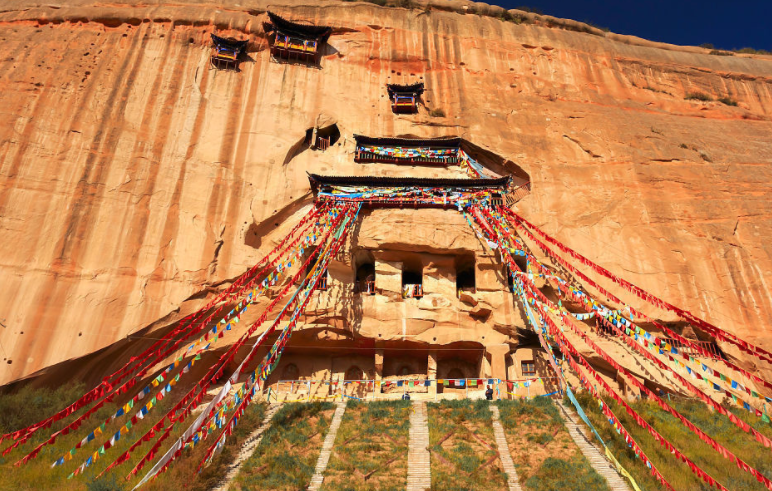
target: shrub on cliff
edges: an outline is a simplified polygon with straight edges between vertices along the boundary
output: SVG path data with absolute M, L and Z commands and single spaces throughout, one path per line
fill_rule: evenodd
M 685 95 L 685 100 L 697 100 L 706 102 L 708 101 L 712 101 L 713 99 L 710 95 L 700 92 L 690 92 Z
M 732 106 L 736 106 L 738 105 L 737 101 L 728 96 L 725 96 L 718 99 L 717 100 L 722 103 L 726 105 Z
M 760 49 L 761 50 L 748 47 L 743 48 L 739 49 L 732 50 L 737 53 L 748 54 L 755 54 L 768 55 L 772 54 L 772 52 L 766 50 Z

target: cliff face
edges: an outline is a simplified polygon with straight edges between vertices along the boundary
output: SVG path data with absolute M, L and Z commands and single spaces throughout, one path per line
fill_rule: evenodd
M 202 288 L 240 274 L 270 249 L 311 201 L 306 173 L 401 175 L 405 168 L 354 164 L 352 134 L 437 136 L 458 135 L 528 172 L 534 191 L 517 205 L 519 212 L 566 244 L 636 284 L 769 350 L 772 319 L 772 201 L 772 58 L 719 55 L 629 44 L 616 39 L 453 12 L 383 8 L 365 3 L 335 2 L 271 5 L 279 14 L 335 27 L 319 69 L 271 62 L 262 26 L 268 3 L 250 2 L 220 7 L 204 4 L 181 6 L 41 6 L 19 1 L 0 12 L 0 109 L 0 314 L 3 361 L 0 384 L 109 345 L 169 314 Z M 364 222 L 362 240 L 378 245 L 388 220 L 403 226 L 388 229 L 391 248 L 404 249 L 416 241 L 417 226 L 433 227 L 435 216 L 409 218 L 387 210 L 377 222 Z M 383 84 L 424 80 L 426 107 L 443 109 L 445 117 L 392 115 Z M 215 30 L 251 40 L 250 61 L 241 64 L 241 72 L 210 70 L 209 34 Z M 334 123 L 342 133 L 339 143 L 324 153 L 298 149 L 309 128 Z M 731 98 L 738 106 L 684 99 L 690 91 Z M 415 177 L 448 175 L 427 167 L 409 170 Z M 449 228 L 436 241 L 456 248 L 454 232 Z

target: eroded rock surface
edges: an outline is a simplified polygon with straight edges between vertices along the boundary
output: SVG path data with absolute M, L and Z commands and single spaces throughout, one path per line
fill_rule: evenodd
M 511 22 L 453 11 L 383 8 L 367 3 L 319 2 L 270 4 L 281 14 L 335 27 L 319 69 L 271 63 L 262 26 L 268 3 L 117 6 L 103 7 L 83 1 L 59 5 L 7 1 L 0 15 L 0 197 L 0 313 L 3 366 L 0 383 L 12 381 L 50 365 L 103 348 L 168 315 L 204 287 L 237 276 L 273 247 L 311 203 L 306 173 L 349 175 L 405 175 L 405 167 L 354 163 L 352 134 L 437 136 L 459 135 L 527 171 L 534 191 L 517 205 L 520 213 L 568 245 L 638 285 L 750 341 L 771 349 L 772 219 L 772 58 L 753 56 L 710 56 L 705 50 L 658 45 L 615 35 L 603 36 Z M 335 328 L 338 335 L 434 338 L 436 343 L 472 341 L 487 345 L 511 340 L 522 320 L 502 290 L 500 271 L 455 211 L 379 211 L 363 219 L 358 246 L 375 250 L 382 295 L 363 299 L 361 326 L 319 302 L 308 315 Z M 441 279 L 433 294 L 410 306 L 390 301 L 399 291 L 388 279 L 404 251 L 416 250 Z M 209 69 L 209 34 L 215 30 L 251 40 L 250 58 L 237 73 Z M 478 292 L 472 300 L 454 298 L 447 249 L 478 254 Z M 417 116 L 392 115 L 384 83 L 425 82 L 425 105 Z M 325 153 L 302 148 L 307 128 L 335 122 L 343 137 Z M 406 171 L 417 177 L 464 175 L 461 169 L 412 168 Z M 735 99 L 738 106 L 684 99 L 691 91 Z M 351 279 L 351 263 L 341 262 L 331 269 L 334 299 L 335 280 Z M 443 109 L 445 117 L 430 117 L 426 108 Z

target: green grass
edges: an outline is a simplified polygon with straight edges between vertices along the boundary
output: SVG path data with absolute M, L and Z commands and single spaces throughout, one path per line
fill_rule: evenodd
M 582 455 L 577 453 L 572 458 L 560 458 L 550 457 L 546 458 L 536 472 L 525 481 L 524 486 L 526 490 L 541 491 L 566 491 L 570 490 L 581 491 L 591 490 L 596 491 L 609 490 L 606 480 L 594 471 L 587 461 Z
M 700 92 L 688 92 L 684 98 L 686 100 L 696 100 L 705 102 L 712 101 L 713 99 L 710 95 Z
M 43 441 L 52 433 L 62 428 L 84 410 L 62 422 L 58 422 L 50 429 L 36 433 L 28 442 L 0 459 L 0 490 L 114 490 L 131 489 L 138 480 L 136 476 L 128 483 L 124 478 L 156 441 L 146 442 L 133 451 L 129 460 L 98 480 L 94 478 L 110 464 L 177 402 L 184 392 L 176 389 L 155 407 L 145 419 L 137 422 L 129 433 L 80 475 L 67 479 L 70 474 L 124 424 L 127 418 L 123 417 L 107 426 L 102 436 L 78 450 L 71 461 L 51 469 L 51 463 L 74 446 L 92 429 L 116 411 L 117 406 L 111 405 L 102 408 L 77 430 L 58 438 L 54 444 L 43 447 L 38 457 L 19 467 L 12 465 Z M 210 466 L 196 476 L 195 470 L 211 442 L 211 438 L 191 450 L 184 451 L 168 470 L 143 488 L 149 490 L 178 490 L 181 482 L 187 483 L 187 489 L 195 491 L 206 490 L 225 473 L 225 465 L 244 438 L 262 418 L 265 406 L 253 403 L 242 418 L 233 435 L 226 440 L 226 445 Z M 10 408 L 5 417 L 13 425 L 29 420 L 38 421 L 58 411 L 80 395 L 82 387 L 66 386 L 54 391 L 43 389 L 24 390 L 12 395 L 3 395 L 2 402 L 4 409 Z M 164 452 L 194 419 L 190 416 L 184 423 L 175 427 L 171 435 L 162 445 L 156 458 Z M 29 415 L 20 414 L 18 407 L 31 407 Z M 153 466 L 151 461 L 138 475 L 142 476 Z M 4 441 L 2 448 L 9 446 Z
M 481 490 L 506 489 L 506 475 L 503 471 L 497 453 L 488 401 L 480 400 L 476 401 L 458 400 L 427 404 L 429 425 L 432 479 L 432 489 L 441 490 Z
M 717 100 L 722 103 L 726 105 L 732 106 L 736 106 L 738 105 L 737 101 L 728 96 L 726 96 L 718 99 Z
M 729 489 L 740 489 L 744 491 L 763 490 L 764 486 L 759 483 L 749 474 L 739 469 L 701 440 L 671 415 L 662 410 L 653 402 L 643 400 L 630 404 L 636 412 L 697 465 Z M 700 401 L 686 400 L 674 400 L 672 404 L 679 412 L 712 437 L 766 476 L 772 475 L 772 461 L 769 457 L 770 450 L 757 443 L 753 437 L 735 426 L 725 417 L 713 412 Z M 609 402 L 610 407 L 657 468 L 675 489 L 704 490 L 712 489 L 694 475 L 687 466 L 676 459 L 663 447 L 659 445 L 647 431 L 638 426 L 623 408 L 613 402 Z M 633 475 L 642 490 L 654 491 L 662 488 L 650 475 L 647 468 L 635 456 L 601 413 L 596 402 L 586 393 L 580 393 L 577 397 L 594 425 L 621 464 Z M 737 412 L 766 435 L 772 434 L 770 427 L 754 416 Z
M 0 433 L 5 434 L 34 424 L 52 415 L 77 400 L 87 390 L 83 384 L 71 383 L 59 387 L 55 390 L 39 389 L 33 389 L 28 386 L 23 388 L 15 394 L 0 396 Z
M 532 399 L 504 400 L 496 402 L 500 408 L 501 420 L 518 474 L 523 488 L 527 491 L 559 490 L 561 491 L 608 490 L 606 482 L 592 467 L 573 441 L 567 431 L 558 408 L 550 398 L 540 397 Z
M 407 477 L 407 461 L 409 438 L 409 421 L 411 409 L 410 401 L 384 401 L 365 403 L 351 400 L 347 403 L 347 408 L 337 435 L 331 458 L 327 468 L 323 487 L 323 491 L 396 490 L 404 489 Z
M 334 404 L 327 402 L 287 403 L 274 415 L 272 424 L 263 437 L 260 444 L 253 454 L 243 465 L 231 488 L 245 490 L 295 490 L 304 489 L 309 485 L 326 432 L 330 425 Z

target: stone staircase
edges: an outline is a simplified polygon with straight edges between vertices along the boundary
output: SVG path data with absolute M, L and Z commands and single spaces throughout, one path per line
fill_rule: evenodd
M 321 487 L 324 480 L 324 473 L 328 464 L 339 427 L 340 427 L 343 415 L 347 406 L 345 402 L 338 402 L 330 427 L 326 436 L 315 468 L 315 472 L 308 488 L 309 491 L 318 491 Z
M 430 489 L 431 485 L 431 474 L 429 444 L 429 433 L 426 406 L 423 401 L 414 401 L 412 404 L 412 410 L 410 418 L 408 464 L 407 491 L 422 491 Z
M 247 437 L 234 461 L 228 466 L 226 475 L 220 483 L 211 491 L 227 491 L 233 479 L 235 478 L 244 462 L 250 457 L 258 446 L 265 432 L 270 426 L 273 417 L 281 406 L 281 404 L 271 404 L 266 411 L 264 418 L 260 426 Z
M 574 411 L 566 406 L 560 401 L 557 405 L 561 408 L 569 434 L 580 450 L 590 463 L 597 473 L 607 480 L 609 486 L 612 491 L 631 491 L 627 481 L 617 472 L 615 468 L 595 446 L 591 444 L 588 438 L 584 433 L 579 423 L 579 418 Z
M 492 414 L 492 420 L 495 439 L 503 468 L 507 475 L 507 483 L 510 491 L 522 491 L 520 486 L 518 477 L 511 455 L 503 428 L 500 421 L 500 414 L 498 406 L 492 403 L 489 407 Z

